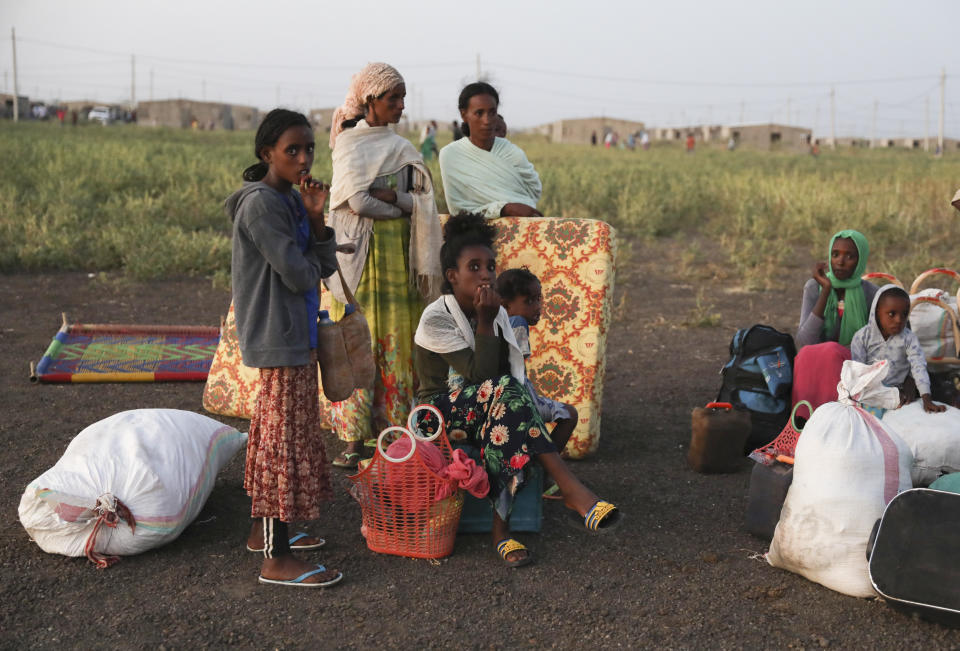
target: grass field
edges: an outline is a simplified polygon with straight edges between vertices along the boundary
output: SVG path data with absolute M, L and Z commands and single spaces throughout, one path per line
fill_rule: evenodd
M 960 218 L 948 203 L 960 183 L 960 155 L 938 160 L 919 151 L 825 151 L 818 159 L 805 155 L 700 148 L 694 156 L 666 146 L 646 152 L 546 144 L 541 138 L 517 138 L 538 170 L 545 186 L 539 209 L 551 216 L 600 218 L 613 224 L 627 241 L 633 238 L 691 238 L 682 264 L 695 265 L 704 247 L 718 245 L 730 268 L 747 286 L 764 287 L 787 255 L 823 257 L 829 234 L 842 227 L 862 230 L 871 241 L 871 269 L 889 271 L 907 279 L 930 266 L 957 266 L 956 244 L 960 241 Z M 225 281 L 230 265 L 230 225 L 221 208 L 222 200 L 239 185 L 241 169 L 253 162 L 251 132 L 202 132 L 125 126 L 64 128 L 57 124 L 0 124 L 4 162 L 0 170 L 0 270 L 5 272 L 59 270 L 118 271 L 140 279 L 199 274 Z M 330 180 L 329 151 L 321 134 L 313 175 Z M 438 207 L 445 211 L 439 172 L 434 160 Z

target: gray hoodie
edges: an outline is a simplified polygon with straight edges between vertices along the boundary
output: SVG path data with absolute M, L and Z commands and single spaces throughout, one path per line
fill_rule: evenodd
M 224 206 L 233 223 L 232 262 L 232 289 L 239 342 L 243 363 L 252 367 L 303 366 L 310 362 L 309 320 L 317 315 L 308 315 L 304 295 L 311 290 L 316 290 L 321 279 L 330 275 L 336 270 L 335 246 L 336 242 L 333 230 L 327 226 L 324 240 L 317 241 L 311 234 L 309 250 L 304 254 L 297 243 L 297 226 L 300 218 L 293 208 L 301 201 L 294 190 L 285 196 L 262 182 L 247 183 L 225 200 Z
M 878 290 L 872 302 L 867 325 L 856 332 L 851 342 L 851 357 L 853 361 L 870 364 L 882 359 L 889 360 L 889 370 L 883 381 L 884 386 L 901 386 L 909 373 L 912 375 L 921 396 L 930 393 L 930 382 L 926 364 L 926 359 L 917 337 L 907 326 L 898 334 L 885 340 L 876 319 L 877 306 L 882 295 L 897 285 L 888 284 Z

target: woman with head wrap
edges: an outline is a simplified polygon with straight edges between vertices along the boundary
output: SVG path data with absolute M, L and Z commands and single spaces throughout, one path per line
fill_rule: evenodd
M 828 251 L 828 262 L 817 262 L 813 268 L 812 277 L 804 285 L 800 321 L 795 340 L 798 351 L 794 369 L 793 402 L 808 400 L 813 408 L 837 398 L 836 387 L 843 361 L 850 359 L 849 346 L 854 334 L 868 322 L 870 305 L 877 290 L 876 286 L 861 278 L 866 268 L 869 252 L 869 245 L 864 235 L 857 231 L 848 229 L 837 232 L 831 239 Z
M 466 86 L 460 93 L 458 105 L 464 124 L 463 132 L 465 137 L 446 146 L 440 151 L 439 159 L 448 211 L 452 215 L 464 212 L 481 214 L 489 218 L 501 216 L 543 216 L 536 208 L 542 189 L 540 178 L 522 150 L 504 137 L 498 137 L 497 131 L 500 126 L 498 92 L 486 82 L 476 82 Z
M 356 296 L 369 322 L 378 372 L 374 387 L 358 388 L 348 400 L 333 404 L 333 424 L 338 437 L 347 442 L 347 447 L 333 462 L 335 466 L 356 468 L 364 442 L 386 426 L 404 424 L 414 397 L 412 341 L 424 300 L 438 296 L 441 279 L 439 252 L 442 240 L 430 175 L 414 145 L 389 129 L 401 119 L 406 91 L 403 77 L 386 63 L 370 63 L 352 78 L 344 103 L 333 115 L 330 135 L 333 169 L 328 225 L 335 229 L 339 244 L 353 243 L 357 254 L 337 256 L 346 284 Z M 337 274 L 325 280 L 335 299 L 334 316 L 339 317 L 347 300 Z

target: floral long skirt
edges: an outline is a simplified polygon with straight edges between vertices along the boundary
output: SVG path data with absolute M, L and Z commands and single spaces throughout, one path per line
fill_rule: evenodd
M 418 293 L 410 287 L 408 277 L 410 224 L 406 218 L 376 222 L 369 246 L 368 255 L 358 288 L 354 293 L 365 314 L 370 328 L 375 362 L 378 370 L 373 390 L 365 389 L 355 391 L 349 399 L 331 404 L 332 424 L 337 437 L 344 441 L 364 441 L 375 437 L 385 427 L 404 424 L 413 405 L 416 382 L 413 367 L 413 338 L 423 306 Z M 333 300 L 331 314 L 337 320 L 343 313 L 344 306 Z
M 490 498 L 496 511 L 504 521 L 508 521 L 516 493 L 524 484 L 531 459 L 537 455 L 557 451 L 525 385 L 508 374 L 476 385 L 467 385 L 447 393 L 437 394 L 428 400 L 443 413 L 447 435 L 452 443 L 469 442 L 480 448 L 482 460 L 490 481 Z M 423 415 L 419 426 L 430 430 L 432 415 Z
M 269 368 L 260 368 L 260 389 L 256 409 L 250 424 L 243 486 L 252 500 L 251 518 L 265 517 L 278 518 L 284 522 L 314 520 L 319 517 L 321 502 L 333 497 L 324 444 L 321 437 L 321 424 L 317 389 L 318 375 L 315 351 L 308 366 Z

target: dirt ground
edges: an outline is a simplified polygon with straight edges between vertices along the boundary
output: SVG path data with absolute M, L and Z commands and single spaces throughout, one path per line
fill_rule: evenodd
M 736 475 L 697 475 L 685 463 L 692 408 L 713 399 L 734 329 L 759 322 L 792 331 L 807 265 L 784 270 L 785 293 L 733 291 L 720 266 L 703 260 L 678 268 L 682 245 L 663 241 L 654 246 L 635 245 L 629 261 L 620 266 L 616 294 L 616 319 L 610 335 L 600 451 L 594 458 L 575 463 L 574 469 L 596 492 L 619 505 L 627 517 L 615 536 L 597 536 L 566 526 L 563 506 L 546 502 L 542 533 L 518 536 L 535 552 L 536 564 L 512 571 L 500 564 L 486 535 L 460 535 L 454 555 L 436 563 L 370 553 L 360 536 L 360 509 L 347 493 L 345 474 L 336 472 L 337 498 L 311 531 L 327 537 L 327 547 L 308 557 L 343 570 L 346 580 L 326 592 L 257 584 L 260 557 L 244 550 L 250 507 L 242 489 L 242 453 L 224 469 L 201 516 L 175 542 L 100 571 L 84 559 L 47 555 L 31 542 L 15 517 L 25 485 L 56 462 L 73 436 L 87 425 L 126 408 L 161 407 L 201 411 L 202 384 L 35 385 L 28 382 L 28 361 L 39 359 L 59 325 L 62 310 L 76 321 L 217 325 L 230 297 L 201 278 L 136 284 L 74 274 L 10 275 L 0 278 L 0 478 L 0 504 L 9 524 L 0 531 L 0 648 L 167 648 L 236 646 L 243 648 L 422 647 L 443 648 L 559 647 L 778 648 L 957 648 L 960 632 L 895 612 L 881 601 L 846 597 L 767 564 L 760 556 L 767 544 L 742 530 L 749 480 L 749 462 Z M 708 327 L 683 326 L 716 312 L 722 325 Z M 247 422 L 223 419 L 244 430 Z

